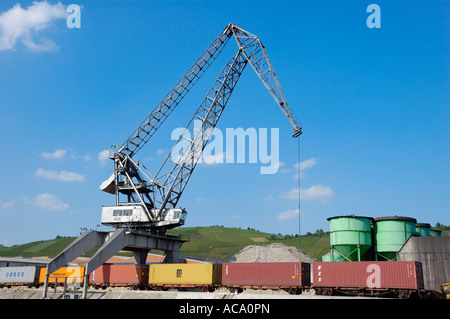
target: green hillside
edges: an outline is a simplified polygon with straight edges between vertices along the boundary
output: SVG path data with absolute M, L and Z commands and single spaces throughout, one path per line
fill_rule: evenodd
M 61 237 L 50 240 L 47 240 L 32 242 L 20 245 L 14 245 L 10 247 L 0 247 L 0 256 L 17 257 L 15 256 L 30 257 L 45 256 L 52 257 L 56 256 L 60 252 L 72 242 L 77 237 Z
M 290 235 L 272 234 L 250 229 L 229 228 L 220 226 L 211 226 L 207 227 L 184 227 L 171 230 L 167 233 L 174 235 L 179 235 L 183 238 L 188 238 L 189 242 L 184 243 L 181 248 L 180 255 L 214 258 L 223 260 L 228 259 L 247 245 L 267 245 L 273 243 L 282 243 L 288 246 L 294 246 L 298 247 L 317 260 L 321 260 L 321 256 L 329 252 L 329 234 L 320 230 L 313 234 L 308 233 L 306 236 L 297 237 Z M 59 237 L 49 240 L 38 241 L 20 245 L 16 245 L 9 247 L 0 246 L 0 256 L 17 257 L 15 256 L 32 257 L 43 256 L 54 257 L 73 241 L 77 237 Z M 446 226 L 441 226 L 442 236 L 450 236 L 450 227 Z M 84 255 L 89 258 L 94 254 L 95 248 Z M 131 253 L 120 253 L 117 255 L 127 255 L 131 256 Z
M 248 230 L 215 226 L 208 227 L 185 227 L 172 230 L 168 233 L 174 235 L 180 235 L 184 238 L 188 238 L 189 242 L 184 243 L 181 248 L 180 254 L 184 255 L 213 258 L 224 260 L 232 256 L 246 246 L 252 244 L 257 245 L 268 244 L 278 242 L 291 246 L 298 246 L 299 239 L 286 235 L 276 235 L 253 230 Z M 77 237 L 61 237 L 50 240 L 38 241 L 20 245 L 16 245 L 9 247 L 0 247 L 0 256 L 8 256 L 12 257 L 16 256 L 31 257 L 43 256 L 54 257 L 73 241 Z M 301 237 L 301 249 L 313 257 L 317 259 L 328 251 L 329 235 L 327 234 L 322 237 Z M 96 250 L 92 250 L 85 254 L 86 257 L 91 257 Z M 130 255 L 130 253 L 125 253 L 125 255 Z
M 289 246 L 295 246 L 299 247 L 300 240 L 300 248 L 314 258 L 318 259 L 329 250 L 329 235 L 325 233 L 323 237 L 302 237 L 300 238 L 287 235 L 276 235 L 253 230 L 246 230 L 242 229 L 212 226 L 210 227 L 199 227 L 181 228 L 171 231 L 170 234 L 180 235 L 183 237 L 189 237 L 190 241 L 182 245 L 180 254 L 185 255 L 222 259 L 227 259 L 248 245 L 259 245 L 275 243 L 283 243 Z

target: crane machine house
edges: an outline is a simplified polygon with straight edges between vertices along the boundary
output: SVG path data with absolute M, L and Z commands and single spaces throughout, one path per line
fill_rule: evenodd
M 143 227 L 161 227 L 167 229 L 184 225 L 188 213 L 182 208 L 173 208 L 165 209 L 158 215 L 158 209 L 151 209 L 152 214 L 158 216 L 156 221 L 152 221 L 149 215 L 142 205 L 136 204 L 134 205 L 112 206 L 102 206 L 101 222 L 103 225 L 117 227 L 124 227 L 135 224 L 138 224 Z M 115 194 L 115 176 L 114 174 L 100 185 L 100 189 L 111 194 Z
M 181 208 L 172 208 L 163 210 L 156 222 L 153 222 L 146 213 L 143 207 L 139 205 L 134 205 L 132 206 L 102 206 L 102 212 L 101 221 L 103 225 L 118 227 L 124 226 L 137 223 L 142 226 L 152 226 L 170 228 L 178 227 L 183 225 L 187 216 L 187 212 Z M 151 211 L 155 214 L 159 211 L 155 209 Z

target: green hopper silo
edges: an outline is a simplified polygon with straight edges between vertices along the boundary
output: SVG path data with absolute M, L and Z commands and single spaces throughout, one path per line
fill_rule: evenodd
M 330 255 L 331 261 L 357 261 L 370 260 L 371 258 L 366 256 L 369 250 L 372 246 L 372 230 L 371 232 L 373 218 L 353 215 L 348 215 L 346 216 L 341 216 L 331 217 L 327 219 L 330 223 L 330 246 L 331 250 Z M 343 258 L 338 259 L 333 257 L 335 251 Z
M 418 236 L 424 237 L 431 236 L 430 231 L 431 225 L 426 223 L 417 223 L 416 226 L 416 231 Z
M 344 261 L 344 258 L 339 254 L 335 251 L 334 250 L 333 259 L 331 257 L 331 253 L 329 252 L 321 257 L 322 261 L 323 262 L 328 262 L 335 261 L 333 262 L 340 261 Z
M 442 231 L 440 230 L 431 228 L 430 231 L 430 236 L 436 236 L 438 237 L 442 235 Z
M 375 218 L 375 254 L 376 260 L 396 260 L 396 254 L 411 235 L 417 235 L 416 230 L 416 219 L 407 217 L 395 216 L 385 217 Z

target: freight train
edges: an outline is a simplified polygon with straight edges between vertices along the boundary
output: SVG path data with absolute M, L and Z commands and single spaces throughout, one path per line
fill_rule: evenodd
M 212 291 L 217 288 L 224 287 L 236 292 L 240 292 L 245 289 L 271 289 L 284 290 L 292 294 L 299 294 L 306 289 L 313 289 L 315 293 L 328 295 L 335 294 L 382 296 L 391 296 L 401 298 L 406 298 L 423 295 L 424 291 L 422 266 L 420 262 L 410 261 L 370 261 L 366 262 L 316 262 L 312 263 L 296 262 L 254 263 L 231 263 L 215 264 L 211 263 L 177 264 L 152 264 L 146 265 L 124 264 L 103 264 L 88 276 L 88 285 L 99 288 L 122 286 L 134 289 L 155 289 L 159 290 L 195 288 L 204 291 Z M 46 268 L 37 267 L 0 267 L 0 287 L 10 287 L 16 285 L 26 286 L 30 287 L 43 285 L 46 273 Z M 63 267 L 49 276 L 49 285 L 62 285 L 66 283 L 75 283 L 84 284 L 85 267 Z

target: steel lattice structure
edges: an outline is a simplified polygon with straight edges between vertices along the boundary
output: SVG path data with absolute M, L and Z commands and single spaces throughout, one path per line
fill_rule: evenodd
M 175 208 L 200 157 L 246 65 L 250 64 L 294 128 L 294 137 L 298 137 L 302 132 L 300 124 L 287 104 L 264 47 L 258 37 L 230 23 L 163 99 L 116 152 L 111 156 L 115 164 L 114 174 L 99 187 L 103 190 L 116 195 L 116 205 L 113 214 L 120 216 L 133 216 L 125 219 L 110 219 L 118 222 L 104 222 L 118 227 L 122 226 L 163 230 L 184 224 L 184 219 L 165 220 L 168 210 Z M 228 61 L 173 148 L 159 170 L 155 175 L 149 172 L 142 163 L 133 161 L 133 157 L 148 141 L 168 117 L 217 57 L 232 36 L 236 39 L 239 48 L 236 54 Z M 141 209 L 144 217 L 135 218 L 137 208 Z M 120 201 L 120 194 L 126 195 L 126 201 Z M 126 207 L 134 208 L 128 211 Z

